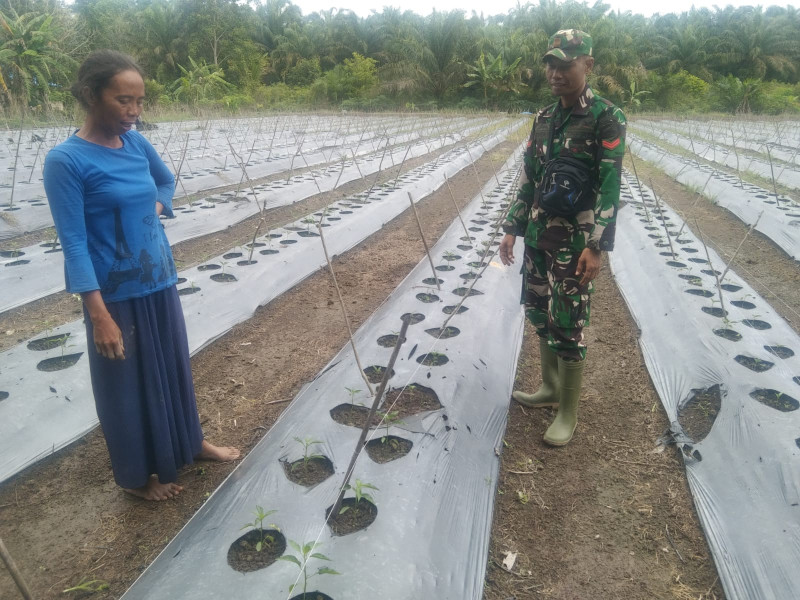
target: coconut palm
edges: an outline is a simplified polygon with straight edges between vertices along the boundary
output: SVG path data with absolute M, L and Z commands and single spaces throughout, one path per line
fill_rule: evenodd
M 68 82 L 78 63 L 58 44 L 63 37 L 53 14 L 31 12 L 20 15 L 11 7 L 6 12 L 0 11 L 0 92 L 5 103 L 23 110 L 30 105 L 38 102 L 47 103 L 52 86 Z
M 206 63 L 203 59 L 197 62 L 189 56 L 190 70 L 179 64 L 178 66 L 182 75 L 172 83 L 171 90 L 177 100 L 184 101 L 194 105 L 203 100 L 219 98 L 227 92 L 235 91 L 235 87 L 224 79 L 224 71 L 216 65 Z

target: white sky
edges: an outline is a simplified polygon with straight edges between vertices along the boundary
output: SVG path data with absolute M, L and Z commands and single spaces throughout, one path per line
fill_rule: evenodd
M 485 16 L 507 13 L 511 8 L 517 5 L 517 0 L 457 0 L 405 0 L 401 2 L 394 0 L 292 0 L 292 3 L 300 7 L 304 15 L 331 8 L 348 9 L 363 17 L 370 16 L 372 8 L 381 13 L 382 6 L 392 6 L 404 10 L 410 10 L 420 15 L 426 16 L 435 8 L 439 13 L 455 9 L 464 9 L 469 17 L 474 9 L 479 15 L 483 11 Z M 729 5 L 735 6 L 760 5 L 766 7 L 773 5 L 784 6 L 788 5 L 797 6 L 797 1 L 787 1 L 761 2 L 742 0 L 671 0 L 667 2 L 643 2 L 639 0 L 606 0 L 613 10 L 628 11 L 649 16 L 657 12 L 664 14 L 672 12 L 679 13 L 690 10 L 691 6 L 712 8 L 716 5 L 722 7 Z M 524 5 L 527 0 L 520 0 L 520 4 Z

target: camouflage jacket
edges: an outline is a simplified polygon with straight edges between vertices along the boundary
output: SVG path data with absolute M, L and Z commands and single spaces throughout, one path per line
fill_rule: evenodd
M 613 250 L 616 216 L 619 204 L 621 166 L 625 148 L 625 117 L 621 110 L 606 100 L 598 96 L 587 86 L 572 109 L 564 109 L 558 102 L 539 111 L 535 117 L 524 159 L 524 169 L 517 198 L 510 208 L 504 226 L 505 233 L 524 235 L 526 244 L 545 250 L 568 250 L 579 252 L 588 247 L 606 251 Z M 582 160 L 595 171 L 595 205 L 593 210 L 584 210 L 569 218 L 550 216 L 539 209 L 536 191 L 543 181 L 551 119 L 556 119 L 553 142 L 552 156 L 569 156 Z

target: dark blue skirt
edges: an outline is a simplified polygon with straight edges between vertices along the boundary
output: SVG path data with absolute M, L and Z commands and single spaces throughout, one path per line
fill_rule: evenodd
M 156 474 L 161 483 L 176 482 L 178 469 L 192 462 L 200 451 L 203 437 L 196 406 L 185 323 L 176 286 L 143 297 L 108 303 L 107 308 L 122 332 L 126 359 L 122 360 L 108 359 L 97 353 L 93 341 L 93 326 L 84 308 L 91 379 L 97 412 L 106 441 L 116 482 L 122 488 L 137 488 L 145 485 L 152 474 Z

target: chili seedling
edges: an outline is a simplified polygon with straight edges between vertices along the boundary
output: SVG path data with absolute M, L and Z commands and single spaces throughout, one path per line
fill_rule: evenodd
M 303 591 L 302 598 L 305 599 L 307 594 L 308 581 L 315 576 L 327 574 L 334 575 L 340 575 L 340 573 L 328 567 L 319 567 L 316 572 L 309 574 L 308 569 L 308 563 L 310 559 L 315 559 L 328 561 L 332 560 L 324 555 L 314 551 L 321 543 L 315 542 L 304 543 L 302 546 L 293 540 L 289 540 L 290 546 L 296 550 L 302 558 L 302 560 L 290 554 L 280 556 L 278 560 L 284 560 L 296 565 L 300 570 L 300 574 L 303 579 Z M 289 594 L 293 591 L 298 584 L 299 576 L 295 583 L 289 586 Z
M 274 538 L 264 532 L 263 523 L 266 518 L 277 511 L 276 510 L 264 511 L 263 507 L 257 505 L 254 512 L 255 518 L 253 522 L 245 524 L 241 529 L 251 528 L 260 532 L 260 539 L 256 545 L 256 551 L 260 553 L 263 548 L 265 542 L 272 543 L 274 542 Z M 279 528 L 274 524 L 269 524 L 268 528 L 279 530 Z

